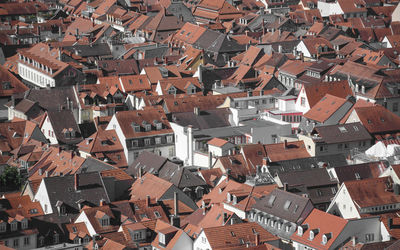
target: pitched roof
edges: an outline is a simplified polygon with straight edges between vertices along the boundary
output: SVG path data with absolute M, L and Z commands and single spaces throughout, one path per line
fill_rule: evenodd
M 386 205 L 397 203 L 400 202 L 400 196 L 394 193 L 391 188 L 393 181 L 390 177 L 382 177 L 380 178 L 373 178 L 361 180 L 345 181 L 343 184 L 346 188 L 352 200 L 357 204 L 357 208 L 361 208 Z
M 160 199 L 171 187 L 173 184 L 158 177 L 149 173 L 146 173 L 145 175 L 140 178 L 136 179 L 136 180 L 132 185 L 130 193 L 131 199 L 132 200 L 146 199 L 147 194 L 148 195 L 152 198 Z
M 226 247 L 245 247 L 246 242 L 250 242 L 251 244 L 255 244 L 256 237 L 254 233 L 258 233 L 260 242 L 261 243 L 278 240 L 278 238 L 267 231 L 255 222 L 248 223 L 242 223 L 238 224 L 215 227 L 208 228 L 204 228 L 203 230 L 211 247 L 215 249 Z
M 372 138 L 364 126 L 361 123 L 357 122 L 355 123 L 351 123 L 336 125 L 318 126 L 314 128 L 312 134 L 318 134 L 318 136 L 314 139 L 315 141 L 324 142 L 329 144 L 334 143 L 342 143 L 359 141 L 366 140 L 371 140 Z
M 377 178 L 383 173 L 386 168 L 386 166 L 382 163 L 384 162 L 371 162 L 369 163 L 363 163 L 354 165 L 342 166 L 338 166 L 334 168 L 337 178 L 338 182 L 341 183 L 347 181 L 362 179 Z
M 293 142 L 287 142 L 285 145 L 285 142 L 281 143 L 264 145 L 265 150 L 267 154 L 268 159 L 272 162 L 273 162 L 296 159 L 305 158 L 311 157 L 307 150 L 303 141 L 297 141 Z
M 347 96 L 351 96 L 354 94 L 353 93 L 351 89 L 347 80 L 341 80 L 343 81 L 329 82 L 323 82 L 312 84 L 307 84 L 303 85 L 305 91 L 307 96 L 308 102 L 311 108 L 327 94 L 329 94 L 333 96 L 340 97 L 345 99 Z
M 326 94 L 320 101 L 311 108 L 308 112 L 304 114 L 304 117 L 318 122 L 323 123 L 327 120 L 341 108 L 346 103 L 350 104 L 348 108 L 350 109 L 352 105 L 353 104 L 343 98 L 338 97 L 330 95 L 331 94 Z M 347 110 L 346 111 L 341 114 L 341 115 L 345 115 Z
M 382 106 L 377 105 L 370 107 L 363 107 L 355 108 L 354 111 L 357 115 L 360 121 L 367 130 L 371 133 L 385 133 L 400 130 L 400 117 L 388 110 Z
M 322 211 L 317 209 L 313 209 L 313 210 L 302 224 L 303 225 L 307 225 L 307 229 L 303 230 L 302 236 L 296 233 L 292 235 L 291 239 L 296 242 L 298 242 L 307 246 L 318 249 L 329 249 L 332 245 L 339 237 L 347 225 L 348 221 L 342 218 Z M 310 241 L 309 232 L 312 230 L 318 230 L 318 233 L 314 234 L 314 238 Z M 327 244 L 324 244 L 322 239 L 325 234 L 328 238 Z M 342 243 L 340 242 L 336 242 L 335 244 Z
M 161 107 L 149 107 L 142 110 L 119 111 L 114 115 L 116 118 L 120 127 L 126 138 L 133 138 L 154 135 L 161 134 L 172 133 L 172 130 L 164 112 Z M 150 131 L 146 131 L 142 128 L 145 123 L 150 124 L 152 129 Z M 162 124 L 162 128 L 159 130 L 155 129 L 156 125 L 155 122 L 159 122 Z M 135 131 L 134 125 L 138 125 L 141 129 L 139 131 Z

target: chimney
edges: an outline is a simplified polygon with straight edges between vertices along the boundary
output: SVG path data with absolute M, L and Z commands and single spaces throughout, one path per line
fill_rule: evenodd
M 255 244 L 257 247 L 260 243 L 260 237 L 259 233 L 255 233 Z
M 260 165 L 256 165 L 256 173 L 257 175 L 261 174 L 261 166 Z
M 179 212 L 178 203 L 178 193 L 176 192 L 174 192 L 174 216 L 178 216 Z
M 355 247 L 357 243 L 357 241 L 356 236 L 352 236 L 351 239 L 353 248 L 354 247 Z
M 289 184 L 287 183 L 283 183 L 284 191 L 288 191 L 289 187 Z
M 38 173 L 40 176 L 44 173 L 43 172 L 42 168 L 39 168 Z
M 210 170 L 212 167 L 212 152 L 209 152 L 208 155 L 208 161 L 209 159 L 208 166 Z
M 281 53 L 282 53 L 282 45 L 279 45 L 278 48 L 278 52 Z
M 48 177 L 48 171 L 45 171 L 45 177 Z
M 188 164 L 189 166 L 193 166 L 193 130 L 192 125 L 189 125 L 188 128 L 188 148 Z
M 146 207 L 150 207 L 151 201 L 150 202 L 150 197 L 148 194 L 146 197 Z
M 16 28 L 16 34 L 19 34 L 19 25 L 17 25 Z
M 79 179 L 78 174 L 74 174 L 74 186 L 76 192 L 79 188 Z
M 391 229 L 392 229 L 393 223 L 393 219 L 391 218 L 387 218 L 388 228 Z
M 178 216 L 172 215 L 170 216 L 171 224 L 171 225 L 175 227 L 180 228 L 180 217 Z
M 267 166 L 268 164 L 268 158 L 266 157 L 265 156 L 262 160 L 262 162 L 263 166 Z
M 143 168 L 139 167 L 138 172 L 138 176 L 136 177 L 141 178 L 142 176 L 142 169 Z
M 103 199 L 101 199 L 100 202 L 100 206 L 105 206 L 106 204 L 105 200 Z
M 61 38 L 62 34 L 62 29 L 61 24 L 58 28 L 58 34 Z
M 222 225 L 225 225 L 227 222 L 228 218 L 228 214 L 224 212 L 223 215 L 223 221 Z
M 288 147 L 287 140 L 285 138 L 284 143 L 284 149 L 287 149 Z
M 194 107 L 194 114 L 196 115 L 200 115 L 200 111 L 198 107 Z

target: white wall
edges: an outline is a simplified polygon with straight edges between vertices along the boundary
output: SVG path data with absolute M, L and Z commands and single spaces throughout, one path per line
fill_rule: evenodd
M 296 47 L 296 51 L 301 52 L 299 53 L 303 53 L 303 56 L 307 58 L 311 58 L 312 57 L 309 51 L 305 45 L 303 41 L 301 41 Z
M 83 210 L 80 215 L 76 219 L 74 223 L 84 222 L 87 228 L 90 235 L 90 236 L 94 236 L 96 233 L 96 232 L 90 222 L 85 212 Z
M 25 65 L 26 64 L 18 63 L 18 73 L 23 79 L 28 81 L 34 84 L 39 87 L 43 88 L 47 86 L 48 85 L 51 87 L 55 87 L 55 80 L 47 75 L 35 69 Z
M 338 2 L 328 3 L 320 1 L 318 1 L 317 7 L 320 11 L 322 17 L 327 17 L 331 15 L 335 15 L 337 14 L 341 15 L 344 14 L 344 13 L 340 6 Z
M 182 232 L 182 233 L 172 249 L 175 250 L 192 250 L 193 248 L 193 240 L 184 232 Z
M 327 212 L 333 214 L 333 211 L 336 210 L 340 212 L 341 216 L 345 219 L 360 218 L 360 215 L 351 197 L 350 196 L 346 187 L 343 183 L 340 188 L 329 206 L 327 210 Z
M 46 115 L 45 121 L 43 123 L 41 128 L 40 128 L 45 137 L 49 140 L 51 144 L 58 144 L 58 139 L 57 141 L 56 135 L 53 128 L 49 118 Z M 50 132 L 50 137 L 49 134 L 49 130 Z M 53 135 L 55 136 L 52 136 Z
M 36 193 L 33 200 L 35 201 L 39 201 L 42 208 L 45 214 L 52 214 L 53 212 L 51 204 L 49 198 L 46 186 L 44 180 L 42 180 Z M 47 210 L 45 209 L 46 207 L 47 209 Z
M 212 249 L 206 236 L 204 232 L 205 231 L 201 231 L 201 232 L 197 238 L 195 240 L 193 244 L 193 249 L 198 250 L 203 250 Z M 204 240 L 205 237 L 205 242 L 203 242 Z
M 175 143 L 176 155 L 180 160 L 185 161 L 188 157 L 188 141 L 187 136 L 184 132 L 184 127 L 172 122 L 170 122 L 170 125 L 174 132 L 175 138 Z
M 310 107 L 306 93 L 303 86 L 302 87 L 299 94 L 295 104 L 295 110 L 296 110 L 303 113 L 303 114 L 310 110 Z M 301 104 L 301 97 L 304 97 L 305 99 L 305 104 L 303 107 Z
M 106 129 L 107 130 L 112 130 L 114 129 L 117 135 L 120 142 L 123 147 L 126 158 L 126 161 L 129 162 L 128 159 L 128 151 L 126 143 L 126 138 L 123 133 L 117 119 L 116 120 L 116 115 L 113 115 L 113 116 L 108 125 Z M 129 163 L 128 164 L 129 166 Z

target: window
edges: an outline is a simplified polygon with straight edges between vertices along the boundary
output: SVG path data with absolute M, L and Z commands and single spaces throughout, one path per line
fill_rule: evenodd
M 303 106 L 305 106 L 305 101 L 306 103 L 305 97 L 301 97 L 301 106 L 305 107 Z
M 342 150 L 343 148 L 343 144 L 339 143 L 341 144 L 338 144 L 338 150 Z
M 398 103 L 393 103 L 393 112 L 397 112 L 398 110 Z
M 104 218 L 99 221 L 101 221 L 101 225 L 104 226 L 102 227 L 109 226 L 109 218 Z
M 19 239 L 14 239 L 13 241 L 13 245 L 14 247 L 18 247 L 19 245 Z
M 300 236 L 304 235 L 303 234 L 303 228 L 300 226 L 298 226 L 297 234 Z
M 365 237 L 366 242 L 370 242 L 374 241 L 374 234 L 373 233 L 371 234 L 366 234 Z
M 206 237 L 202 237 L 202 243 L 206 243 L 207 242 Z
M 146 146 L 150 145 L 151 141 L 150 142 L 150 138 L 146 138 L 145 140 L 144 138 L 144 142 L 145 146 Z
M 17 222 L 15 221 L 11 223 L 11 231 L 16 231 L 17 229 Z
M 160 218 L 161 216 L 159 212 L 158 211 L 154 211 L 154 214 L 156 218 Z
M 167 138 L 167 143 L 172 143 L 173 141 L 173 136 L 171 135 L 169 135 L 165 138 Z
M 28 226 L 28 220 L 26 219 L 24 219 L 21 224 L 22 229 L 26 229 Z
M 55 233 L 53 237 L 54 243 L 54 244 L 58 244 L 59 242 L 59 234 Z
M 3 222 L 3 223 L 0 224 L 0 232 L 5 232 L 6 230 L 6 228 L 7 224 Z
M 334 187 L 331 188 L 332 194 L 336 194 L 336 188 Z
M 133 155 L 134 155 L 134 159 L 135 159 L 139 156 L 139 152 L 134 152 Z
M 155 144 L 161 144 L 161 137 L 156 137 L 155 140 Z
M 165 244 L 165 235 L 161 233 L 159 233 L 159 243 L 166 245 Z
M 138 147 L 138 140 L 132 140 L 131 143 L 132 147 Z
M 30 238 L 28 237 L 24 237 L 24 246 L 26 246 L 30 244 Z

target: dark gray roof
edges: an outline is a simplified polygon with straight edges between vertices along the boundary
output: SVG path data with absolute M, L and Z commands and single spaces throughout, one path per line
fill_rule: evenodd
M 310 199 L 278 189 L 274 189 L 269 195 L 263 197 L 256 201 L 256 203 L 253 208 L 266 213 L 294 223 L 298 224 L 302 223 L 311 211 L 305 211 L 311 203 Z M 291 202 L 289 207 L 285 210 L 285 205 L 289 201 Z
M 225 34 L 212 30 L 206 30 L 195 43 L 194 46 L 199 48 L 204 49 L 209 52 L 222 53 L 231 53 L 240 52 L 245 50 L 246 46 L 238 44 L 236 40 L 230 38 Z
M 173 116 L 173 121 L 181 126 L 185 126 L 185 127 L 192 124 L 193 128 L 205 129 L 221 127 L 226 127 L 231 126 L 229 120 L 230 110 L 225 108 L 223 109 L 217 109 L 213 110 L 199 111 L 199 115 L 197 115 L 193 112 L 175 113 Z
M 47 111 L 48 117 L 51 123 L 56 137 L 59 142 L 66 144 L 74 144 L 78 143 L 83 140 L 82 136 L 81 135 L 80 129 L 75 120 L 73 113 L 69 110 L 62 110 L 58 111 Z M 65 136 L 64 130 L 68 130 L 70 129 L 74 130 L 75 136 L 71 136 L 71 138 Z
M 331 179 L 326 169 L 327 168 L 314 168 L 316 169 L 312 169 L 296 171 L 285 172 L 278 174 L 279 178 L 282 183 L 288 183 L 289 186 L 294 186 L 303 185 L 309 187 L 321 186 L 328 185 L 337 184 L 335 181 L 331 180 Z
M 315 127 L 314 129 L 318 134 L 321 139 L 317 139 L 317 141 L 322 141 L 329 144 L 334 143 L 339 143 L 359 141 L 366 140 L 371 140 L 372 138 L 364 126 L 359 122 L 354 123 L 335 125 L 323 126 Z
M 154 174 L 158 173 L 167 161 L 167 158 L 165 158 L 153 153 L 145 151 L 143 151 L 135 160 L 125 171 L 127 173 L 132 176 L 137 176 L 139 168 L 142 168 L 143 172 L 143 173 L 148 172 Z
M 111 55 L 111 51 L 107 43 L 101 43 L 103 44 L 83 45 L 77 45 L 65 47 L 63 48 L 71 52 L 76 53 L 80 56 L 85 57 L 93 57 L 106 56 Z
M 82 164 L 79 170 L 79 173 L 98 172 L 102 172 L 101 171 L 114 169 L 114 167 L 104 162 L 92 157 L 87 157 L 83 163 Z
M 79 186 L 77 192 L 74 187 L 75 183 L 75 175 L 58 176 L 52 177 L 47 177 L 43 179 L 49 198 L 51 206 L 52 206 L 53 212 L 57 213 L 57 209 L 55 206 L 58 201 L 62 201 L 67 207 L 67 213 L 75 213 L 79 212 L 78 201 L 83 200 L 85 204 L 89 204 L 99 206 L 102 199 L 109 203 L 110 201 L 99 172 L 93 172 L 89 173 L 83 173 L 77 175 Z
M 61 107 L 67 107 L 67 98 L 72 103 L 73 109 L 78 107 L 72 85 L 68 87 L 62 87 L 47 89 L 31 89 L 24 93 L 25 98 L 30 100 L 34 102 L 38 102 L 41 107 L 46 110 L 57 110 Z
M 164 166 L 160 171 L 159 176 L 160 177 L 172 183 L 176 186 L 181 189 L 188 187 L 206 186 L 206 184 L 204 180 L 190 171 L 189 169 L 182 167 L 170 162 L 167 162 Z
M 293 160 L 279 161 L 274 163 L 273 165 L 269 164 L 268 167 L 270 174 L 274 176 L 275 174 L 285 172 L 293 171 L 304 170 L 322 167 L 322 166 L 327 165 L 324 167 L 330 168 L 340 166 L 347 166 L 346 156 L 342 154 L 336 154 L 334 155 L 318 156 L 314 157 L 298 159 Z
M 369 163 L 364 163 L 360 164 L 344 166 L 338 166 L 334 168 L 339 183 L 342 183 L 346 181 L 359 180 L 379 177 L 388 166 L 387 162 L 367 162 Z
M 183 18 L 184 23 L 185 22 L 188 22 L 195 23 L 195 19 L 190 9 L 181 2 L 175 2 L 171 1 L 171 4 L 168 6 L 167 11 L 171 13 L 175 16 L 179 18 Z

